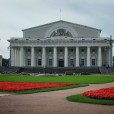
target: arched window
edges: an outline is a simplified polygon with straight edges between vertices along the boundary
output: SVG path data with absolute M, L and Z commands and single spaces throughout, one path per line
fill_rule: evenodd
M 56 32 L 54 31 L 51 35 L 51 37 L 55 37 L 56 36 Z
M 57 31 L 54 31 L 51 35 L 50 37 L 61 36 L 73 37 L 72 36 L 72 34 L 68 31 L 67 31 L 64 29 L 57 29 Z
M 72 37 L 72 34 L 68 31 L 66 34 L 67 35 L 65 36 Z

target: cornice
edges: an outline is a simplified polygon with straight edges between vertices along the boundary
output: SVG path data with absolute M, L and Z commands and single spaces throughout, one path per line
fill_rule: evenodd
M 110 41 L 110 39 L 106 38 L 108 39 L 104 38 L 61 38 L 55 39 L 57 38 L 53 39 L 55 38 L 50 38 L 36 39 L 29 39 L 23 38 L 19 39 L 15 38 L 16 39 L 12 38 L 14 39 L 7 40 L 11 43 L 53 43 L 60 42 L 58 43 L 66 42 L 70 43 L 68 42 L 74 43 L 79 42 L 77 43 L 83 42 L 88 43 L 86 42 L 92 43 L 90 42 L 94 43 L 92 42 L 97 43 L 95 42 L 100 43 L 109 43 Z
M 68 47 L 66 46 L 71 47 L 89 47 L 87 46 L 91 47 L 95 46 L 93 47 L 97 46 L 96 47 L 102 46 L 103 48 L 104 46 L 107 47 L 111 45 L 109 43 L 97 42 L 86 42 L 82 41 L 78 42 L 70 41 L 58 41 L 56 42 L 27 42 L 29 43 L 23 42 L 19 42 L 11 43 L 11 46 L 23 47 L 21 46 L 26 47 L 45 47 L 43 46 L 48 47 L 56 47 L 54 46 L 59 47 Z

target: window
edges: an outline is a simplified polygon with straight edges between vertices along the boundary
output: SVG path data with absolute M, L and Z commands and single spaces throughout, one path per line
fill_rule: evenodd
M 74 67 L 74 60 L 72 59 L 70 59 L 70 65 Z
M 28 58 L 27 63 L 28 66 L 31 65 L 31 59 L 29 59 Z
M 95 49 L 92 49 L 93 54 L 95 51 Z
M 50 54 L 52 51 L 50 48 L 49 50 Z
M 84 59 L 81 59 L 81 66 L 84 66 Z
M 52 66 L 52 59 L 49 59 L 49 66 Z
M 41 49 L 39 49 L 38 52 L 41 53 Z
M 51 37 L 55 37 L 56 36 L 56 32 L 54 31 L 51 35 Z
M 95 63 L 95 59 L 92 59 L 92 64 L 94 67 Z
M 28 49 L 28 52 L 31 52 L 31 49 Z
M 84 49 L 81 49 L 82 54 L 84 51 Z
M 62 48 L 61 50 L 60 48 L 60 52 L 63 52 Z
M 38 59 L 38 66 L 41 66 L 42 62 L 41 59 Z
M 68 31 L 66 34 L 67 35 L 65 36 L 72 37 L 72 34 Z
M 73 49 L 72 49 L 69 51 L 73 52 Z

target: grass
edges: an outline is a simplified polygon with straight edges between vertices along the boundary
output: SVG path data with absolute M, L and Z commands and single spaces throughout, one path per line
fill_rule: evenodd
M 67 99 L 69 101 L 76 102 L 85 103 L 94 104 L 107 105 L 114 105 L 114 100 L 110 100 L 100 99 L 95 99 L 83 96 L 82 94 L 80 94 L 76 95 L 68 96 Z
M 69 77 L 69 82 L 67 77 L 67 80 L 66 81 L 65 76 L 57 77 L 44 77 L 46 76 L 41 77 L 26 75 L 0 75 L 0 82 L 51 82 L 62 83 L 66 83 L 64 82 L 69 83 L 73 81 L 73 80 L 74 79 L 70 79 L 72 77 L 68 76 Z M 66 86 L 60 87 L 48 88 L 34 89 L 29 90 L 15 91 L 6 91 L 0 90 L 0 92 L 10 93 L 23 94 L 33 93 L 42 92 L 52 91 L 59 90 L 74 88 L 79 87 L 86 86 L 89 84 L 80 84 L 76 85 Z M 76 80 L 74 81 L 75 83 L 76 81 Z
M 76 76 L 65 76 L 51 77 L 47 77 L 43 76 L 41 77 L 25 75 L 0 75 L 0 82 L 48 82 L 65 83 L 78 83 L 78 85 L 74 85 L 61 87 L 48 88 L 36 89 L 28 90 L 18 91 L 14 91 L 8 92 L 10 91 L 4 91 L 0 90 L 0 92 L 12 93 L 19 94 L 25 94 L 32 93 L 43 92 L 59 90 L 74 88 L 78 87 L 87 86 L 89 84 L 101 84 L 105 83 L 114 82 L 114 76 L 78 76 L 80 75 Z M 66 98 L 70 101 L 74 102 L 78 102 L 94 104 L 110 105 L 114 105 L 114 100 L 103 100 L 102 98 L 102 100 L 90 98 L 88 97 L 82 96 L 82 94 L 78 94 L 78 95 L 69 96 Z
M 64 83 L 72 83 L 87 84 L 98 84 L 105 83 L 114 82 L 114 76 L 62 76 L 52 77 L 46 76 L 48 77 L 41 76 L 43 77 L 38 76 L 34 76 L 20 75 L 0 75 L 0 82 L 5 82 L 3 81 L 12 82 L 49 82 Z
M 114 82 L 114 76 L 59 76 L 55 77 L 43 76 L 42 77 L 38 76 L 22 75 L 0 75 L 0 82 L 49 82 L 64 83 L 78 83 L 78 85 L 74 85 L 62 87 L 50 88 L 35 89 L 29 90 L 17 91 L 9 92 L 7 93 L 16 93 L 20 94 L 23 93 L 21 94 L 30 93 L 41 92 L 48 91 L 52 91 L 56 90 L 67 89 L 77 87 L 87 86 L 89 84 L 98 84 L 103 83 Z M 1 92 L 6 92 L 8 91 L 0 91 Z

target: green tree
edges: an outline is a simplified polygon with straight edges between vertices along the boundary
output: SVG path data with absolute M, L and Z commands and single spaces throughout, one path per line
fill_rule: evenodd
M 4 66 L 8 67 L 9 65 L 9 59 L 7 59 L 3 58 L 2 61 L 2 66 Z

